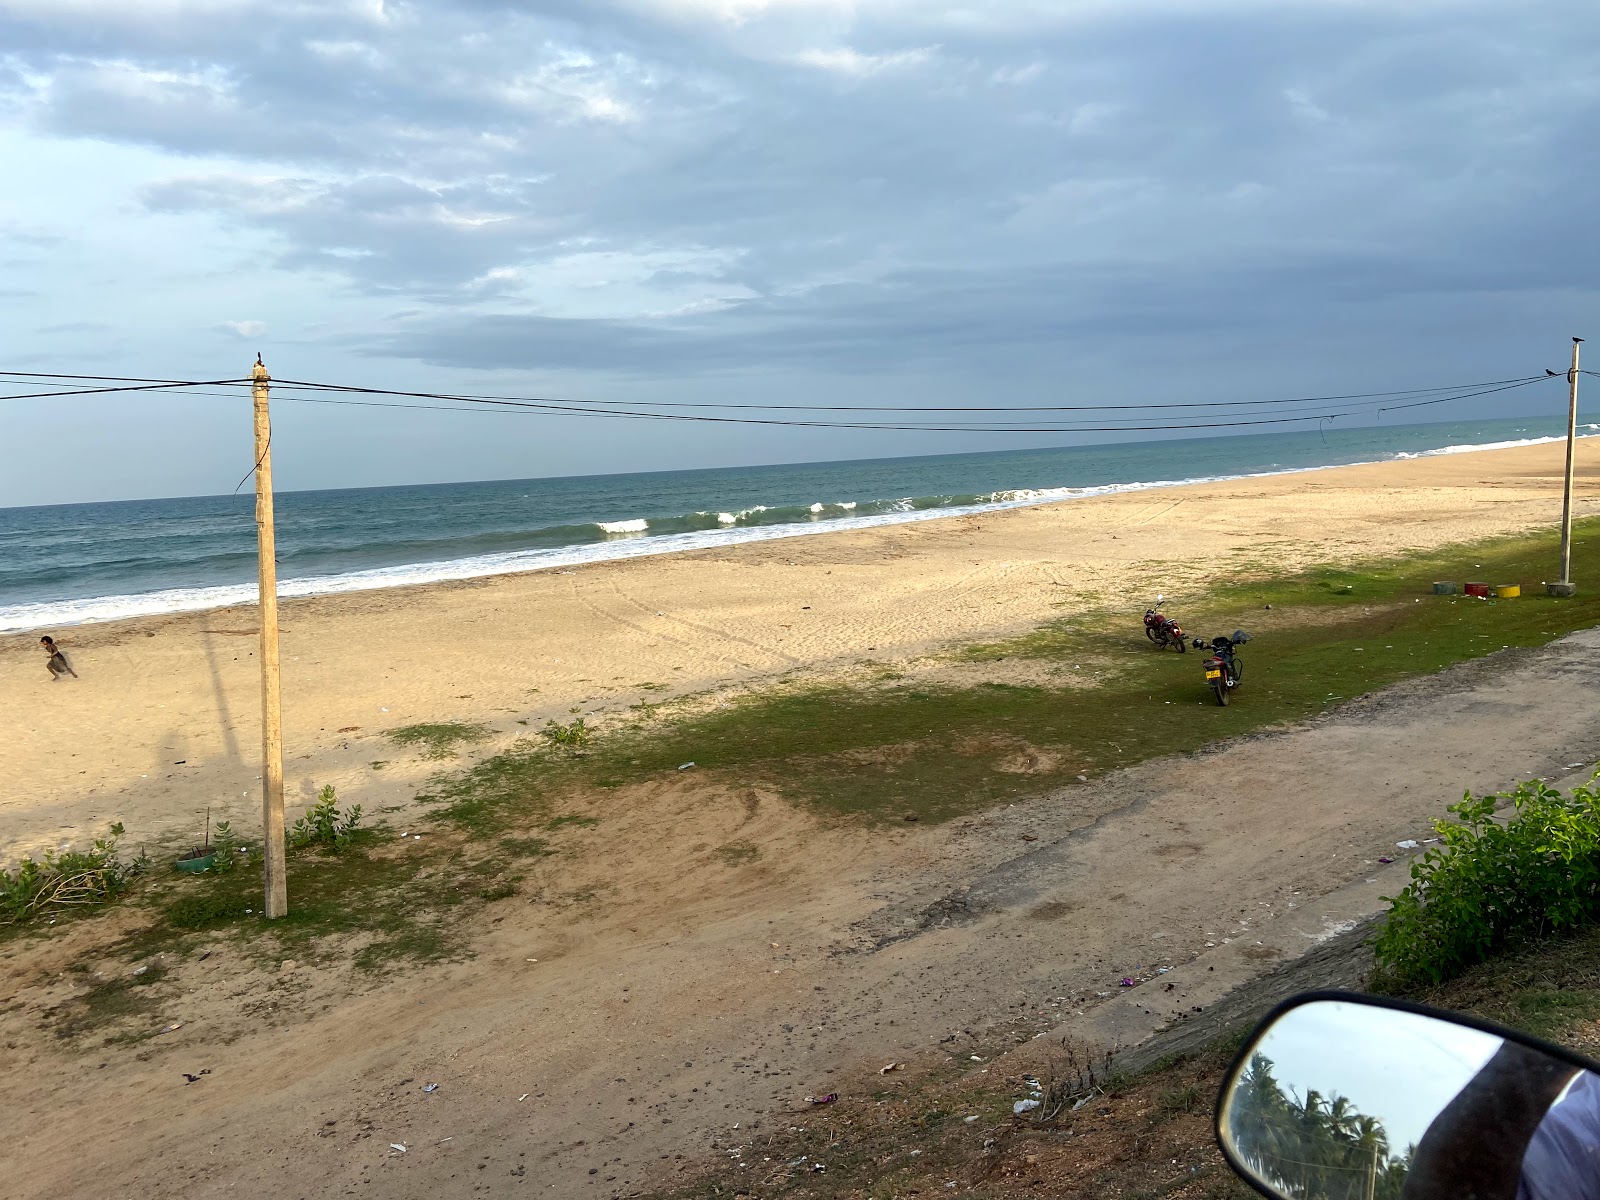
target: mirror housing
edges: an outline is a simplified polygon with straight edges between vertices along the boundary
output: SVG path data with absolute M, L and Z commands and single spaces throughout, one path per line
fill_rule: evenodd
M 1495 1025 L 1386 998 L 1339 992 L 1315 992 L 1289 998 L 1253 1029 L 1222 1081 L 1216 1109 L 1216 1140 L 1231 1168 L 1262 1195 L 1279 1200 L 1585 1200 L 1600 1196 L 1600 1075 L 1594 1065 L 1565 1049 Z

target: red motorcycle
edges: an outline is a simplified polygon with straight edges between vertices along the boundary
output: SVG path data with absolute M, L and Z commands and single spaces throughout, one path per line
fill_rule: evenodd
M 1158 595 L 1156 605 L 1147 609 L 1144 615 L 1144 627 L 1147 638 L 1159 648 L 1173 647 L 1181 653 L 1185 652 L 1187 648 L 1183 632 L 1177 622 L 1159 611 L 1164 602 L 1164 596 Z

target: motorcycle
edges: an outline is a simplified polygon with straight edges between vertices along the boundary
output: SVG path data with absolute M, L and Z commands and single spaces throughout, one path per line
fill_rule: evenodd
M 1237 630 L 1230 636 L 1217 636 L 1208 644 L 1197 638 L 1193 642 L 1195 649 L 1207 649 L 1211 652 L 1202 664 L 1207 682 L 1220 706 L 1228 705 L 1231 691 L 1239 685 L 1242 675 L 1242 664 L 1235 652 L 1235 647 L 1249 641 L 1249 636 L 1244 630 Z
M 1175 647 L 1179 653 L 1185 652 L 1187 648 L 1183 631 L 1176 621 L 1159 611 L 1164 603 L 1164 596 L 1158 594 L 1155 606 L 1147 609 L 1144 615 L 1144 627 L 1147 638 L 1159 648 Z
M 1323 990 L 1290 997 L 1267 1015 L 1248 1038 L 1221 1083 L 1214 1119 L 1214 1136 L 1231 1169 L 1263 1196 L 1281 1200 L 1585 1200 L 1600 1194 L 1600 1065 L 1549 1042 L 1476 1019 L 1387 998 Z

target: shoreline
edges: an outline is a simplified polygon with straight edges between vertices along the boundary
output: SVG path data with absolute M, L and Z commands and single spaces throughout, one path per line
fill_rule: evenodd
M 986 502 L 778 524 L 649 535 L 647 518 L 593 524 L 620 539 L 589 542 L 562 547 L 511 551 L 280 580 L 277 592 L 281 600 L 417 587 L 557 570 L 563 568 L 893 526 L 1089 500 L 1100 497 L 1215 484 L 1227 484 L 1547 445 L 1565 441 L 1564 437 L 1545 436 L 1504 442 L 1447 446 L 1421 451 L 1397 451 L 1386 458 L 1358 462 L 1168 480 L 998 491 Z M 0 636 L 50 628 L 73 628 L 136 619 L 255 606 L 255 585 L 247 583 L 169 588 L 148 592 L 0 605 Z

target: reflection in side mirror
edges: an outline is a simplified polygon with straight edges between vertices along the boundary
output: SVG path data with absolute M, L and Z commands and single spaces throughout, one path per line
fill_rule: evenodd
M 1217 1138 L 1232 1167 L 1266 1196 L 1295 1200 L 1600 1200 L 1600 1078 L 1568 1052 L 1507 1031 L 1495 1032 L 1459 1018 L 1356 995 L 1317 993 L 1288 1002 L 1253 1032 L 1224 1083 L 1217 1112 Z

